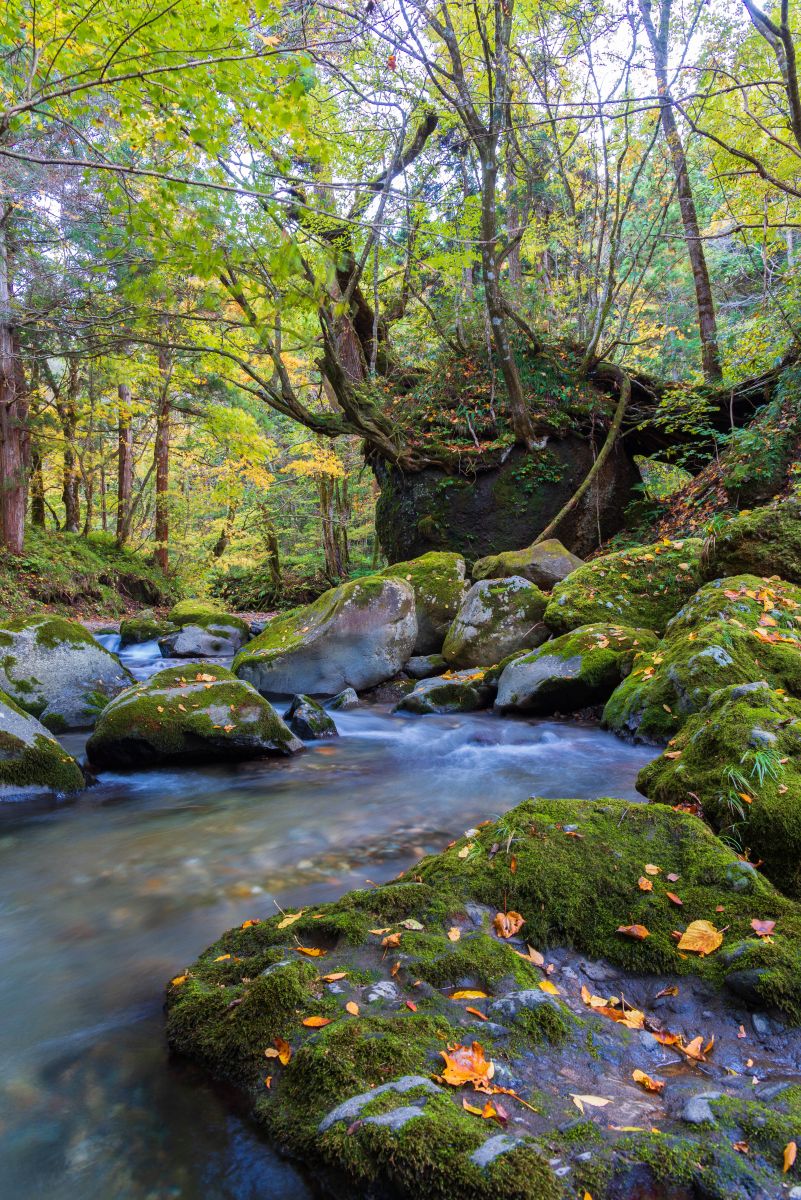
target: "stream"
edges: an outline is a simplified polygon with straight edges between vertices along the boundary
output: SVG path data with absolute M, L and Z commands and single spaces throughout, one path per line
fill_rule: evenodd
M 494 817 L 528 796 L 638 798 L 633 781 L 653 751 L 627 745 L 592 725 L 502 718 L 489 713 L 423 718 L 394 716 L 382 705 L 336 714 L 339 740 L 313 743 L 291 760 L 102 775 L 99 783 L 71 803 L 0 805 L 0 1177 L 6 1197 L 57 1200 L 310 1200 L 318 1193 L 296 1168 L 277 1157 L 192 1069 L 168 1061 L 161 1010 L 164 985 L 225 929 L 281 908 L 330 900 L 348 889 L 385 881 L 481 820 Z M 150 643 L 123 651 L 123 661 L 142 679 L 168 664 Z M 79 753 L 87 735 L 71 734 L 61 740 L 72 753 Z

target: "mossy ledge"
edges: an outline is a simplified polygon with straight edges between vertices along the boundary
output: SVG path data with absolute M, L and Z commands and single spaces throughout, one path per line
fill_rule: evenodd
M 336 1194 L 570 1200 L 588 1190 L 595 1200 L 612 1200 L 635 1167 L 656 1187 L 671 1180 L 677 1198 L 771 1196 L 779 1185 L 780 1153 L 774 1144 L 752 1161 L 733 1154 L 728 1143 L 712 1144 L 708 1131 L 627 1132 L 596 1113 L 578 1122 L 568 1080 L 549 1072 L 537 1087 L 529 1073 L 548 1054 L 589 1059 L 593 1030 L 602 1018 L 572 1012 L 564 996 L 541 987 L 548 977 L 492 930 L 494 912 L 516 910 L 525 918 L 524 940 L 545 953 L 561 943 L 635 973 L 701 976 L 715 986 L 746 964 L 754 976 L 760 1004 L 801 1021 L 801 906 L 781 896 L 694 817 L 660 805 L 639 806 L 617 801 L 529 800 L 435 856 L 428 857 L 390 884 L 283 917 L 248 922 L 224 935 L 167 987 L 168 1038 L 173 1050 L 198 1061 L 245 1095 L 256 1123 L 284 1149 L 323 1174 Z M 462 1100 L 483 1104 L 486 1097 L 442 1084 L 442 1053 L 449 1045 L 479 1041 L 496 1064 L 496 1079 L 532 1107 L 501 1097 L 514 1116 L 506 1132 L 462 1109 Z M 727 929 L 722 950 L 703 958 L 679 953 L 672 932 L 697 919 L 715 920 L 719 904 L 725 904 Z M 756 939 L 750 925 L 755 912 L 778 925 L 770 944 Z M 666 895 L 668 873 L 679 875 L 683 906 L 679 914 Z M 637 887 L 646 862 L 661 868 L 650 893 Z M 640 942 L 618 933 L 619 925 L 645 925 L 650 935 Z M 452 997 L 453 988 L 472 989 L 476 999 Z M 276 1054 L 285 1042 L 291 1054 L 283 1064 Z

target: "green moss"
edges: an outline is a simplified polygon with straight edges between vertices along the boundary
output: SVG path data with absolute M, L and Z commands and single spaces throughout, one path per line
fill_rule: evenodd
M 687 598 L 696 590 L 700 581 L 700 560 L 702 545 L 699 539 L 688 539 L 682 542 L 663 542 L 619 551 L 597 558 L 574 571 L 553 589 L 553 595 L 545 613 L 545 622 L 556 632 L 562 634 L 585 624 L 613 621 L 633 627 L 662 631 Z
M 514 651 L 522 651 L 540 642 L 545 631 L 540 624 L 549 598 L 540 588 L 519 577 L 497 580 L 482 580 L 473 585 L 448 631 L 442 649 L 443 656 L 455 667 L 491 666 Z
M 670 804 L 700 802 L 706 819 L 734 846 L 764 861 L 764 871 L 779 888 L 795 896 L 801 895 L 801 703 L 761 684 L 753 688 L 729 687 L 713 693 L 705 709 L 690 719 L 672 742 L 670 751 L 645 767 L 638 777 L 638 788 L 651 799 Z
M 168 621 L 178 626 L 182 626 L 190 623 L 194 624 L 200 619 L 206 617 L 219 617 L 223 615 L 223 611 L 218 604 L 212 601 L 199 599 L 185 599 L 177 602 L 170 610 L 167 617 Z
M 158 620 L 152 617 L 134 617 L 121 621 L 119 629 L 122 645 L 139 644 L 156 639 L 174 631 L 178 627 L 171 623 Z
M 708 540 L 705 551 L 705 572 L 708 577 L 748 573 L 762 577 L 776 575 L 793 583 L 801 584 L 801 504 L 797 501 L 784 499 L 779 503 L 739 514 Z
M 460 555 L 442 551 L 433 551 L 418 558 L 391 565 L 380 572 L 380 576 L 401 579 L 408 583 L 414 591 L 418 624 L 418 636 L 415 646 L 416 653 L 427 653 L 440 648 L 448 628 L 456 615 L 465 592 L 465 561 Z
M 13 728 L 0 730 L 0 785 L 11 791 L 45 788 L 57 793 L 69 793 L 84 789 L 85 784 L 83 773 L 77 763 L 54 738 L 49 737 L 31 720 L 30 716 L 7 695 L 0 691 L 0 707 L 8 710 L 3 720 Z

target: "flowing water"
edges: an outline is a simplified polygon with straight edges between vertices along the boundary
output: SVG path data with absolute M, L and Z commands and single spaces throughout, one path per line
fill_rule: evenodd
M 368 707 L 337 715 L 340 739 L 311 745 L 293 760 L 103 775 L 99 784 L 68 805 L 0 805 L 0 1193 L 14 1200 L 257 1200 L 309 1200 L 316 1192 L 297 1170 L 277 1157 L 196 1073 L 168 1061 L 160 1013 L 164 985 L 226 928 L 290 905 L 324 901 L 352 887 L 388 879 L 424 853 L 439 849 L 474 823 L 499 814 L 528 795 L 636 798 L 633 780 L 650 755 L 588 725 L 504 719 L 488 714 L 411 718 Z M 139 646 L 124 656 L 140 678 L 167 664 Z M 63 741 L 75 753 L 83 740 L 74 734 Z

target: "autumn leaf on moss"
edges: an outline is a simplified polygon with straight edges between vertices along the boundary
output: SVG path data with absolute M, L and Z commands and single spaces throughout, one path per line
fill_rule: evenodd
M 287 915 L 279 922 L 277 928 L 281 930 L 290 926 L 302 917 L 304 910 L 301 910 L 296 913 Z
M 448 1050 L 439 1052 L 445 1061 L 445 1067 L 441 1077 L 444 1082 L 455 1087 L 471 1085 L 477 1090 L 488 1090 L 495 1071 L 494 1063 L 486 1058 L 484 1048 L 476 1041 L 469 1047 L 458 1044 L 449 1045 Z
M 294 948 L 299 953 L 309 957 L 318 957 L 325 956 L 326 951 L 318 948 L 313 948 L 301 946 L 298 946 Z
M 776 926 L 775 920 L 764 920 L 754 919 L 749 923 L 759 938 L 766 938 L 771 936 Z
M 783 1173 L 787 1173 L 791 1169 L 795 1162 L 797 1157 L 797 1142 L 791 1141 L 784 1147 L 783 1158 Z
M 617 932 L 636 940 L 643 940 L 650 936 L 650 932 L 647 928 L 640 924 L 634 924 L 626 926 L 621 926 L 617 928 Z
M 275 1037 L 273 1047 L 268 1047 L 264 1052 L 265 1057 L 270 1058 L 277 1058 L 281 1064 L 287 1066 L 292 1056 L 292 1049 L 288 1042 L 279 1037 Z
M 331 1023 L 331 1018 L 313 1015 L 303 1019 L 302 1024 L 305 1026 L 312 1028 L 321 1028 Z
M 454 1000 L 459 999 L 469 999 L 488 998 L 488 994 L 482 990 L 472 989 L 464 989 L 452 993 L 450 998 Z
M 493 922 L 495 930 L 498 936 L 505 939 L 513 936 L 518 933 L 525 921 L 521 914 L 515 911 L 511 911 L 504 913 L 498 912 L 495 917 Z
M 690 923 L 678 942 L 678 950 L 697 953 L 701 956 L 707 955 L 718 949 L 723 941 L 723 934 L 719 931 L 709 922 L 705 920 L 697 920 Z

